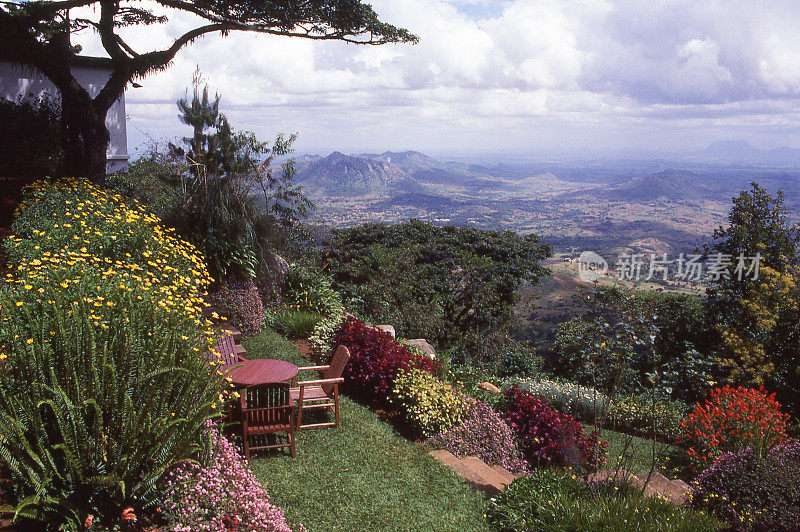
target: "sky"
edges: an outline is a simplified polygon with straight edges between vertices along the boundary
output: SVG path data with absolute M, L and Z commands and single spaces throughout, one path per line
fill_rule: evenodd
M 244 33 L 205 36 L 181 51 L 167 70 L 139 81 L 141 88 L 129 88 L 126 94 L 130 151 L 155 141 L 188 135 L 188 128 L 178 121 L 175 101 L 186 93 L 196 68 L 213 91 L 222 95 L 221 108 L 236 129 L 253 131 L 264 141 L 280 133 L 298 133 L 296 153 L 358 152 L 413 149 L 436 155 L 511 153 L 544 156 L 555 154 L 611 154 L 662 151 L 693 151 L 719 140 L 746 139 L 758 148 L 800 147 L 800 1 L 789 0 L 371 0 L 381 20 L 409 29 L 420 37 L 419 45 L 364 46 Z M 127 29 L 124 35 L 135 48 L 145 51 L 163 46 L 197 23 L 190 14 L 170 12 L 168 24 Z M 73 38 L 88 54 L 104 56 L 96 35 L 88 31 Z

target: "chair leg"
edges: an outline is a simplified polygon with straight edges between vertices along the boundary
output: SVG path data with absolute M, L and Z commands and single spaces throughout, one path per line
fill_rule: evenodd
M 340 426 L 339 403 L 338 387 L 338 383 L 335 383 L 333 391 L 334 395 L 334 402 L 335 424 L 336 429 Z
M 247 434 L 245 434 L 247 433 L 243 434 L 243 442 L 244 452 L 246 460 L 250 461 L 250 451 L 249 440 Z
M 298 409 L 297 414 L 297 420 L 296 427 L 299 432 L 301 426 L 302 414 L 302 410 L 304 397 L 304 393 L 305 389 L 302 385 L 300 388 L 298 400 L 297 405 Z

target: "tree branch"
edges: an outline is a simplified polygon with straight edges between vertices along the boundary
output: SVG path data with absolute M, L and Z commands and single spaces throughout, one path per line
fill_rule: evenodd
M 110 108 L 122 95 L 126 85 L 132 78 L 130 68 L 127 66 L 123 67 L 118 66 L 112 73 L 106 83 L 97 95 L 92 101 L 93 106 L 99 115 L 105 117 Z
M 138 53 L 129 46 L 121 37 L 117 35 L 116 38 L 118 43 L 130 56 L 135 58 L 140 56 L 140 54 Z
M 85 91 L 77 82 L 71 74 L 69 59 L 69 50 L 65 41 L 56 40 L 49 43 L 39 41 L 25 20 L 13 16 L 5 11 L 0 10 L 0 26 L 3 31 L 4 45 L 0 47 L 0 59 L 5 60 L 17 65 L 34 67 L 48 78 L 56 87 L 61 92 L 72 90 Z M 58 44 L 64 44 L 64 48 L 59 48 Z
M 172 60 L 180 49 L 187 44 L 205 34 L 218 31 L 226 31 L 232 29 L 228 25 L 215 23 L 197 28 L 186 33 L 177 39 L 168 49 L 141 54 L 134 58 L 131 71 L 132 76 L 143 76 L 152 70 L 164 66 Z
M 117 36 L 114 31 L 114 18 L 120 6 L 112 0 L 101 0 L 101 14 L 98 29 L 103 47 L 115 63 L 129 60 L 129 58 L 122 49 Z

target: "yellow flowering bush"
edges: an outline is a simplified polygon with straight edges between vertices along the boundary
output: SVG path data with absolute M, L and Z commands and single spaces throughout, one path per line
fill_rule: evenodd
M 36 183 L 27 189 L 12 227 L 15 236 L 11 238 L 6 250 L 10 263 L 16 263 L 21 271 L 28 269 L 46 270 L 62 262 L 67 266 L 78 266 L 77 270 L 86 270 L 80 263 L 85 260 L 102 259 L 111 270 L 104 268 L 110 274 L 120 268 L 128 270 L 133 281 L 141 282 L 152 287 L 162 287 L 174 296 L 188 296 L 194 298 L 205 291 L 211 280 L 202 257 L 195 247 L 178 237 L 172 229 L 165 229 L 157 218 L 134 203 L 129 203 L 119 195 L 108 193 L 83 180 L 74 179 L 64 181 Z
M 469 408 L 468 399 L 449 384 L 441 381 L 428 372 L 415 369 L 403 373 L 395 380 L 394 395 L 393 399 L 400 408 L 409 422 L 418 429 L 424 436 L 429 437 L 452 428 L 459 423 Z
M 201 255 L 189 244 L 176 237 L 143 210 L 78 179 L 62 182 L 41 182 L 28 189 L 5 247 L 13 269 L 0 285 L 0 377 L 0 462 L 11 472 L 15 489 L 8 494 L 20 517 L 37 521 L 51 528 L 78 529 L 90 514 L 98 526 L 112 526 L 123 508 L 130 506 L 142 517 L 149 514 L 158 499 L 158 489 L 165 474 L 178 465 L 204 457 L 206 422 L 219 414 L 226 383 L 207 359 L 212 340 L 209 321 L 202 318 L 203 294 L 210 281 Z

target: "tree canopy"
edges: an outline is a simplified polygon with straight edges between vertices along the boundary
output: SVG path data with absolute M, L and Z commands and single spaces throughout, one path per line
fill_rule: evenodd
M 122 94 L 126 85 L 153 72 L 165 69 L 181 49 L 203 35 L 244 31 L 319 40 L 335 40 L 374 45 L 397 42 L 416 43 L 417 37 L 406 30 L 381 21 L 371 7 L 358 0 L 155 0 L 149 5 L 130 0 L 64 0 L 52 1 L 30 0 L 21 2 L 0 0 L 0 33 L 3 37 L 0 59 L 20 65 L 34 67 L 50 80 L 60 92 L 67 150 L 64 173 L 85 174 L 100 181 L 105 172 L 105 151 L 110 137 L 103 122 L 109 109 Z M 93 98 L 73 77 L 70 67 L 72 59 L 79 49 L 71 44 L 70 35 L 87 29 L 95 31 L 110 60 L 112 71 L 107 82 Z M 161 49 L 142 51 L 147 42 L 128 42 L 119 31 L 129 26 L 167 24 L 171 12 L 193 13 L 203 21 Z M 92 7 L 94 16 L 69 17 L 70 9 Z M 150 6 L 159 6 L 167 15 L 154 11 Z
M 235 130 L 219 107 L 221 96 L 209 98 L 207 86 L 201 90 L 196 76 L 192 98 L 188 95 L 177 102 L 180 120 L 193 129 L 193 135 L 179 144 L 169 143 L 164 150 L 155 145 L 141 158 L 131 164 L 127 172 L 118 174 L 109 180 L 109 186 L 144 203 L 168 224 L 204 252 L 212 276 L 220 282 L 233 278 L 244 280 L 254 277 L 266 277 L 273 263 L 275 247 L 285 252 L 304 233 L 298 228 L 314 206 L 292 182 L 295 171 L 293 160 L 289 158 L 280 165 L 277 160 L 290 156 L 296 135 L 278 135 L 272 143 L 259 141 L 253 132 Z
M 779 191 L 774 197 L 756 183 L 752 183 L 751 188 L 742 192 L 735 198 L 729 215 L 729 225 L 715 230 L 714 241 L 706 250 L 706 254 L 721 253 L 734 257 L 729 271 L 713 284 L 709 293 L 710 315 L 722 337 L 721 361 L 731 368 L 730 380 L 751 386 L 766 385 L 778 391 L 781 401 L 795 409 L 800 408 L 795 391 L 800 379 L 800 226 L 790 223 L 783 193 Z M 758 275 L 737 276 L 733 270 L 738 254 L 760 257 Z
M 369 319 L 394 324 L 400 335 L 424 337 L 442 347 L 463 343 L 469 334 L 484 338 L 496 332 L 504 333 L 511 323 L 520 285 L 524 279 L 535 283 L 548 272 L 539 263 L 550 254 L 550 248 L 535 235 L 522 236 L 510 231 L 488 231 L 471 227 L 437 226 L 418 220 L 412 220 L 398 225 L 366 224 L 355 228 L 335 231 L 319 257 L 320 265 L 333 276 L 334 287 L 341 292 L 349 309 Z

